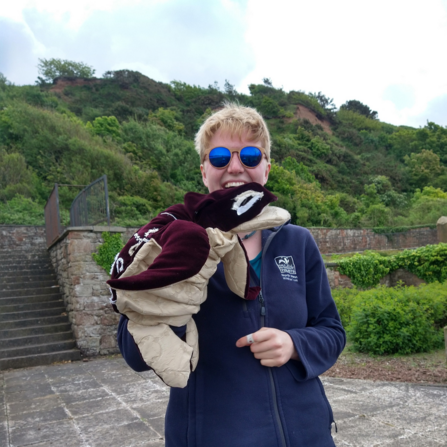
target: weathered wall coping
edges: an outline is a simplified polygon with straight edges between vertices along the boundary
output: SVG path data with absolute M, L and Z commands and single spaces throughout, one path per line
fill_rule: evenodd
M 124 233 L 130 230 L 134 230 L 136 229 L 127 227 L 105 226 L 86 226 L 78 227 L 74 226 L 70 226 L 65 228 L 63 232 L 48 248 L 50 250 L 53 246 L 61 241 L 66 238 L 71 231 L 82 232 L 96 232 L 100 233 L 104 232 L 119 233 Z

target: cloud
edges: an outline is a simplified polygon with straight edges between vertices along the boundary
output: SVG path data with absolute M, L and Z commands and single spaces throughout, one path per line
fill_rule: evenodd
M 72 17 L 68 11 L 64 14 L 59 11 L 56 19 L 51 10 L 31 8 L 23 10 L 23 18 L 35 38 L 45 48 L 39 56 L 49 58 L 54 57 L 84 62 L 96 68 L 97 75 L 109 70 L 128 68 L 137 70 L 160 81 L 168 82 L 175 79 L 193 84 L 207 85 L 217 81 L 222 85 L 226 78 L 233 84 L 240 81 L 254 66 L 255 62 L 249 45 L 245 42 L 244 7 L 245 1 L 237 2 L 228 0 L 214 1 L 199 0 L 192 2 L 181 0 L 135 3 L 124 6 L 120 4 L 111 10 L 90 10 L 78 27 L 72 26 Z
M 256 68 L 241 82 L 240 89 L 252 82 L 260 83 L 263 77 L 270 77 L 276 86 L 282 86 L 287 90 L 293 89 L 314 92 L 320 91 L 334 99 L 338 106 L 351 99 L 357 99 L 379 113 L 379 117 L 395 124 L 406 124 L 400 120 L 421 114 L 429 101 L 447 92 L 447 66 L 442 56 L 447 38 L 447 22 L 446 1 L 426 0 L 423 4 L 413 0 L 378 0 L 369 3 L 356 0 L 320 0 L 314 2 L 275 0 L 273 7 L 269 0 L 248 0 L 247 40 L 252 45 L 256 60 Z M 402 111 L 404 98 L 395 91 L 392 99 L 387 88 L 401 84 L 413 90 L 411 110 Z M 394 104 L 395 98 L 400 104 Z
M 429 121 L 434 122 L 437 124 L 447 127 L 447 93 L 441 96 L 436 98 L 428 103 L 426 110 L 422 113 L 414 117 L 409 117 L 409 124 L 417 127 L 425 125 Z
M 26 26 L 21 23 L 15 22 L 4 18 L 0 18 L 0 42 L 2 42 L 2 47 L 0 53 L 0 70 L 11 82 L 20 84 L 25 83 L 34 83 L 37 72 L 36 68 L 37 62 L 35 54 L 36 47 L 35 43 Z
M 406 108 L 410 108 L 416 104 L 416 98 L 414 89 L 411 85 L 399 84 L 395 84 L 393 85 L 389 85 L 385 90 L 382 96 L 384 100 L 388 100 L 392 102 L 395 106 L 397 110 L 401 110 Z

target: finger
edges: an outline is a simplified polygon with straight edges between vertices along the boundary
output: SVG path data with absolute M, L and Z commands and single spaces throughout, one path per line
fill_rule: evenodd
M 258 330 L 258 331 L 251 334 L 249 334 L 237 340 L 236 345 L 238 347 L 250 346 L 250 345 L 265 341 L 272 337 L 274 334 L 271 329 L 272 328 L 265 328 L 265 327 Z M 246 338 L 250 336 L 252 337 L 250 338 Z M 252 338 L 253 342 L 250 342 Z
M 260 361 L 261 365 L 268 367 L 274 367 L 281 366 L 278 361 L 277 359 L 263 359 Z
M 258 353 L 271 351 L 278 350 L 278 347 L 274 340 L 269 339 L 263 342 L 258 342 L 251 345 L 250 348 L 253 353 Z
M 256 342 L 255 334 L 249 334 L 237 340 L 236 345 L 237 347 L 241 347 L 248 346 Z
M 256 359 L 261 360 L 266 359 L 264 360 L 271 359 L 276 359 L 280 357 L 280 354 L 276 351 L 266 351 L 262 352 L 257 352 L 253 354 Z

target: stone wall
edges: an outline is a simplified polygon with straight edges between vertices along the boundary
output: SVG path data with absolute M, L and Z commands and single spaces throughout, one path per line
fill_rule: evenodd
M 114 312 L 109 302 L 110 292 L 106 284 L 109 276 L 93 259 L 92 255 L 103 242 L 101 235 L 103 231 L 122 233 L 126 242 L 135 230 L 121 227 L 68 227 L 49 249 L 51 260 L 57 274 L 63 297 L 78 346 L 84 355 L 88 356 L 114 353 L 118 351 L 116 337 L 119 315 Z
M 5 250 L 9 249 L 13 250 L 15 249 L 19 250 L 34 249 L 46 249 L 46 235 L 44 226 L 34 226 L 12 225 L 0 225 L 0 248 Z
M 412 229 L 401 233 L 395 233 L 386 235 L 374 233 L 371 229 L 341 229 L 319 228 L 309 228 L 319 248 L 320 252 L 324 254 L 356 252 L 367 250 L 383 250 L 398 249 L 415 248 L 431 244 L 438 244 L 438 235 L 436 229 L 426 228 Z

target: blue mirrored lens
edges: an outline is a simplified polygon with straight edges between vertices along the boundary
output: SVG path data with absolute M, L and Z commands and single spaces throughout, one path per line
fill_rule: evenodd
M 211 164 L 212 165 L 217 168 L 221 168 L 224 167 L 229 164 L 231 158 L 231 154 L 230 150 L 224 147 L 219 147 L 212 149 L 209 154 L 209 160 Z
M 249 167 L 254 167 L 258 166 L 262 159 L 262 154 L 261 150 L 256 147 L 252 147 L 248 146 L 250 147 L 245 147 L 241 150 L 240 155 L 241 162 L 246 166 Z

